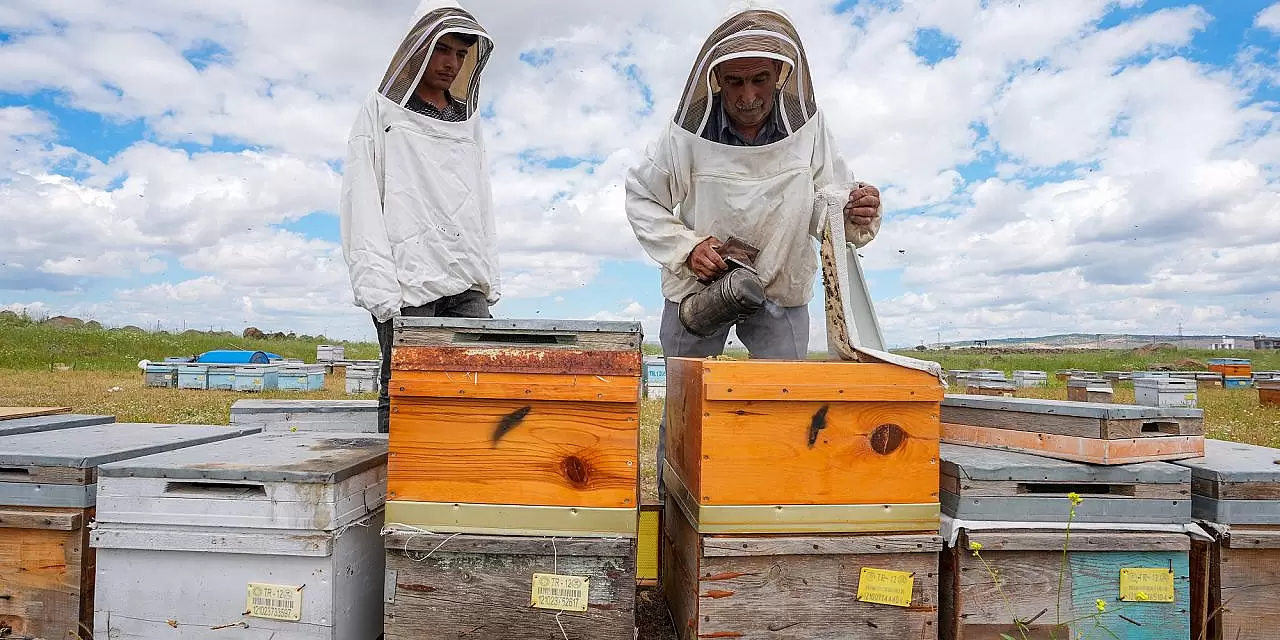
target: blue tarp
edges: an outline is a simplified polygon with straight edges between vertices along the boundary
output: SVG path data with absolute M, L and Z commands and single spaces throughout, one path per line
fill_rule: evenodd
M 256 351 L 219 350 L 206 352 L 197 358 L 197 363 L 220 364 L 269 364 L 270 356 L 264 352 Z

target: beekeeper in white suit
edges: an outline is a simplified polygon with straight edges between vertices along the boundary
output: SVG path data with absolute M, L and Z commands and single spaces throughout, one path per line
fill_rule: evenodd
M 379 430 L 388 432 L 392 318 L 396 316 L 490 317 L 489 307 L 500 298 L 491 190 L 480 128 L 479 105 L 480 78 L 494 45 L 475 18 L 451 0 L 426 0 L 420 4 L 377 89 L 366 99 L 350 132 L 340 205 L 342 243 L 357 305 L 372 313 L 382 353 Z
M 877 188 L 853 181 L 814 98 L 810 70 L 798 33 L 783 13 L 764 9 L 750 9 L 733 14 L 712 32 L 695 61 L 675 116 L 626 180 L 626 212 L 643 249 L 661 265 L 662 292 L 665 300 L 659 337 L 666 357 L 706 357 L 722 353 L 731 325 L 709 338 L 690 333 L 679 320 L 679 302 L 727 268 L 715 248 L 732 235 L 761 250 L 755 262 L 768 302 L 760 311 L 736 323 L 737 334 L 754 358 L 804 359 L 809 349 L 809 304 L 818 267 L 816 238 L 821 237 L 824 207 L 814 205 L 818 191 L 848 187 L 848 199 L 844 206 L 844 237 L 858 247 L 871 242 L 880 227 L 881 207 Z M 665 435 L 660 433 L 658 458 L 660 487 Z

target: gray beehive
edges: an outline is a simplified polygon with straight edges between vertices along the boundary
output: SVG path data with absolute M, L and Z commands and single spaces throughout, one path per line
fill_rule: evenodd
M 232 424 L 261 426 L 264 431 L 308 431 L 377 433 L 377 400 L 238 400 L 231 408 L 230 420 Z
M 264 433 L 256 436 L 138 459 L 102 468 L 96 528 L 90 539 L 98 554 L 98 577 L 94 619 L 95 637 L 222 637 L 209 628 L 231 624 L 234 637 L 287 639 L 374 640 L 381 632 L 385 553 L 381 536 L 385 495 L 387 437 L 377 434 L 300 433 Z
M 1205 440 L 1205 457 L 1183 460 L 1175 463 L 1191 470 L 1193 481 L 1193 511 L 1196 518 L 1227 525 L 1280 525 L 1280 450 L 1253 445 L 1215 440 Z
M 1075 521 L 1129 524 L 1140 523 L 1185 523 L 1191 521 L 1191 475 L 1187 469 L 1167 463 L 1155 462 L 1109 466 L 1092 465 L 1020 453 L 946 444 L 940 447 L 942 492 L 940 497 L 944 513 L 960 519 L 1064 523 L 1072 506 L 1067 494 L 1076 493 L 1084 499 L 1076 508 Z

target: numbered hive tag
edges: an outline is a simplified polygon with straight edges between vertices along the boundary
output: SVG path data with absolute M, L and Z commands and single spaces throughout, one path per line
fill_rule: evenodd
M 289 586 L 254 583 L 248 583 L 247 588 L 247 598 L 246 615 L 260 618 L 296 622 L 301 620 L 301 614 L 302 588 L 298 586 Z
M 863 567 L 861 571 L 857 591 L 857 601 L 900 607 L 907 607 L 911 606 L 914 583 L 914 573 L 878 569 Z
M 532 606 L 536 608 L 578 612 L 586 612 L 588 604 L 589 581 L 587 577 L 534 573 L 532 584 Z
M 1169 568 L 1121 568 L 1120 573 L 1120 600 L 1126 602 L 1155 602 L 1172 603 L 1175 599 L 1174 574 Z

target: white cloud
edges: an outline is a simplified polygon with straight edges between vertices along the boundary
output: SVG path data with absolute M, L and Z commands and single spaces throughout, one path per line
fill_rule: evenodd
M 1264 269 L 1280 240 L 1280 120 L 1261 98 L 1278 75 L 1275 52 L 1240 46 L 1228 68 L 1195 61 L 1213 10 L 1190 6 L 1143 13 L 1140 0 L 920 0 L 908 3 L 863 2 L 843 17 L 832 17 L 828 0 L 785 3 L 805 40 L 820 102 L 857 176 L 884 186 L 888 211 L 881 238 L 863 250 L 868 268 L 902 274 L 892 290 L 879 291 L 881 319 L 891 342 L 934 341 L 939 330 L 960 337 L 1066 330 L 1168 329 L 1177 319 L 1206 332 L 1272 330 L 1280 315 L 1272 295 L 1280 286 Z M 64 292 L 57 304 L 134 324 L 181 317 L 238 327 L 250 323 L 369 336 L 368 318 L 353 306 L 338 246 L 277 228 L 313 212 L 335 209 L 339 176 L 328 163 L 341 159 L 356 106 L 380 77 L 417 0 L 184 3 L 14 0 L 0 7 L 0 92 L 52 92 L 59 109 L 0 107 L 0 250 L 0 289 L 13 300 L 34 301 L 33 288 Z M 696 50 L 727 6 L 726 2 L 660 0 L 642 3 L 468 1 L 499 44 L 483 83 L 505 288 L 508 298 L 546 296 L 577 302 L 610 260 L 644 260 L 622 208 L 622 177 L 670 116 Z M 109 125 L 143 123 L 148 134 L 102 163 L 58 116 L 62 106 L 101 115 Z M 639 318 L 654 338 L 658 313 L 630 300 L 592 300 L 604 318 Z M 925 28 L 955 40 L 954 54 L 940 60 L 920 57 L 912 46 Z M 1280 4 L 1257 14 L 1256 27 L 1280 31 Z M 246 151 L 187 151 L 214 142 L 246 146 Z M 1136 16 L 1100 24 L 1117 8 L 1137 9 Z M 640 301 L 658 298 L 656 275 L 650 292 L 627 292 Z M 103 277 L 135 283 L 104 292 Z M 520 60 L 522 52 L 536 52 L 536 66 Z M 824 343 L 815 313 L 814 345 Z

